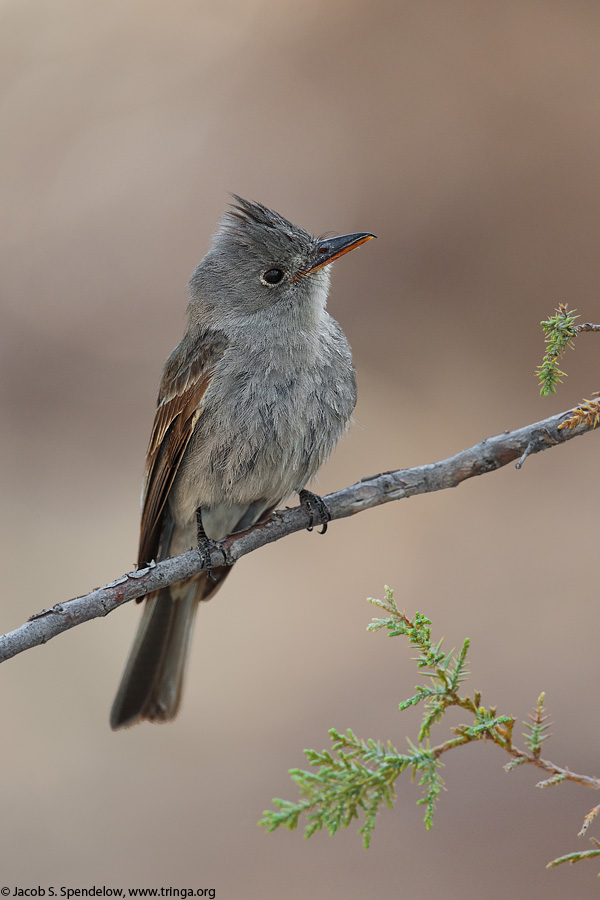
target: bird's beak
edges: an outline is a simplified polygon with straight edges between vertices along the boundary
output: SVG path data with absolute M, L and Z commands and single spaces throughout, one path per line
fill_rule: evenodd
M 292 280 L 295 280 L 300 277 L 310 275 L 325 266 L 364 243 L 376 237 L 373 233 L 354 233 L 336 237 L 324 239 L 317 242 L 315 250 L 317 260 L 315 264 L 309 268 L 298 273 Z

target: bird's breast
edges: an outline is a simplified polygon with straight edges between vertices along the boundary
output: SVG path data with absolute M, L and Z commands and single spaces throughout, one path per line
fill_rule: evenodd
M 355 385 L 350 353 L 318 355 L 292 351 L 289 347 L 278 353 L 271 347 L 266 353 L 232 354 L 216 367 L 204 399 L 202 411 L 181 464 L 174 491 L 177 508 L 192 516 L 198 506 L 214 506 L 219 503 L 252 503 L 262 498 L 276 504 L 309 481 L 324 462 L 345 429 L 355 403 Z

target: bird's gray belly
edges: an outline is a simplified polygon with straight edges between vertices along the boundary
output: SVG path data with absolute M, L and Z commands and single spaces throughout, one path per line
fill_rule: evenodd
M 181 464 L 172 492 L 175 516 L 181 526 L 193 518 L 197 508 L 202 506 L 204 527 L 208 536 L 218 540 L 240 527 L 249 527 L 268 509 L 278 504 L 292 492 L 302 489 L 325 461 L 344 430 L 353 408 L 353 385 L 342 380 L 326 393 L 318 377 L 306 382 L 307 388 L 302 392 L 297 379 L 281 380 L 264 376 L 260 382 L 250 380 L 241 373 L 225 391 L 222 385 L 219 395 L 223 399 L 219 404 L 207 402 L 200 416 Z

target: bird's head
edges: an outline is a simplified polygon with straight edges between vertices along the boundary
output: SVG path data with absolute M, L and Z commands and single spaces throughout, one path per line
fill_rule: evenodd
M 369 233 L 356 233 L 336 237 L 316 238 L 263 205 L 233 195 L 234 201 L 226 211 L 213 238 L 211 250 L 198 265 L 190 281 L 191 311 L 197 306 L 200 313 L 208 316 L 243 322 L 265 310 L 281 307 L 298 311 L 303 308 L 324 309 L 329 283 L 329 265 L 336 259 L 375 236 Z

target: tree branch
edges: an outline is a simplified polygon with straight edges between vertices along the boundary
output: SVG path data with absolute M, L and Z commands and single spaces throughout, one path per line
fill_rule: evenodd
M 366 478 L 355 484 L 324 498 L 333 520 L 343 518 L 388 502 L 457 486 L 469 478 L 496 470 L 517 459 L 516 467 L 520 468 L 528 456 L 563 443 L 593 429 L 593 424 L 584 422 L 571 429 L 559 427 L 573 417 L 573 409 L 522 428 L 485 439 L 478 444 L 444 460 L 408 469 L 388 472 Z M 182 555 L 156 563 L 144 569 L 129 573 L 103 587 L 33 615 L 20 627 L 0 637 L 0 663 L 27 649 L 45 643 L 56 635 L 93 618 L 106 615 L 123 604 L 148 593 L 199 573 L 205 567 L 196 549 Z M 304 505 L 275 512 L 268 521 L 249 530 L 229 537 L 211 550 L 212 566 L 230 565 L 248 553 L 290 534 L 306 529 L 309 524 L 309 514 Z

